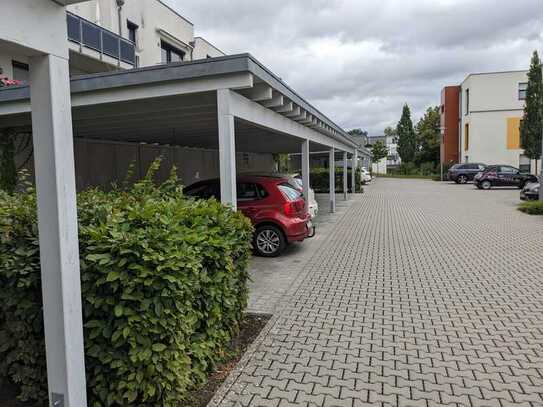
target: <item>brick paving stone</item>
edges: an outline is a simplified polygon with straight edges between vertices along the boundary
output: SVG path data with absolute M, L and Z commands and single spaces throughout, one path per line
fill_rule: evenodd
M 314 243 L 310 255 L 289 256 L 275 282 L 268 271 L 262 280 L 253 272 L 252 309 L 266 303 L 266 284 L 272 284 L 268 297 L 274 297 L 275 305 L 267 307 L 276 313 L 264 338 L 245 363 L 242 374 L 233 377 L 220 406 L 438 406 L 543 406 L 543 281 L 541 269 L 543 262 L 543 219 L 517 212 L 518 190 L 477 191 L 472 185 L 458 185 L 425 181 L 379 179 L 342 207 L 341 213 L 327 218 L 328 232 Z

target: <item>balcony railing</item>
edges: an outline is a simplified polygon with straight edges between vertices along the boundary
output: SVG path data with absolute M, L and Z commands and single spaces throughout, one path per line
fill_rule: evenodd
M 67 12 L 68 39 L 80 45 L 96 51 L 102 55 L 106 55 L 136 67 L 136 48 L 134 43 L 104 28 L 74 14 Z

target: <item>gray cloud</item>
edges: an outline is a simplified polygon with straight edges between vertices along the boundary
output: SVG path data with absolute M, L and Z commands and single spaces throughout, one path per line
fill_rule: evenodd
M 400 116 L 403 103 L 410 103 L 416 120 L 430 105 L 438 105 L 442 86 L 460 83 L 468 73 L 528 68 L 531 52 L 535 49 L 541 50 L 543 42 L 543 6 L 540 0 L 517 0 L 513 2 L 494 0 L 279 0 L 272 1 L 252 0 L 165 0 L 173 7 L 193 22 L 198 33 L 229 53 L 250 52 L 302 95 L 344 128 L 362 127 L 369 130 L 371 135 L 379 135 L 386 126 L 395 125 Z

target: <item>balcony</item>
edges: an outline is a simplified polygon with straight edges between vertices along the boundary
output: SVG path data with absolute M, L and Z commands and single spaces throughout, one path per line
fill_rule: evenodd
M 115 59 L 120 67 L 122 62 L 132 67 L 136 67 L 136 47 L 133 42 L 122 37 L 89 21 L 67 11 L 67 17 L 68 39 L 72 42 L 78 44 L 81 49 L 85 47 L 98 53 L 101 59 L 105 56 Z

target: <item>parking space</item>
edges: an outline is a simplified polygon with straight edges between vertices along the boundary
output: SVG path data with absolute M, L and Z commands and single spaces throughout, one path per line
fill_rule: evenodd
M 321 240 L 307 245 L 308 256 L 297 257 L 293 251 L 289 256 L 300 263 L 289 265 L 289 272 L 297 275 L 273 318 L 211 405 L 232 406 L 462 406 L 543 406 L 543 252 L 543 220 L 517 212 L 519 189 L 480 191 L 471 186 L 416 180 L 378 179 L 364 194 L 358 195 L 338 214 Z M 254 280 L 263 293 L 273 279 Z M 286 258 L 263 272 L 281 271 L 277 264 L 288 264 Z
M 296 285 L 304 276 L 303 264 L 318 253 L 319 248 L 329 235 L 338 219 L 343 215 L 348 207 L 353 203 L 352 199 L 345 201 L 342 194 L 336 194 L 336 213 L 330 213 L 329 194 L 316 194 L 316 199 L 319 205 L 319 213 L 314 222 L 317 232 L 314 238 L 308 239 L 301 243 L 292 243 L 280 257 L 274 258 L 253 257 L 250 267 L 251 280 L 249 284 L 250 292 L 248 312 L 271 314 L 280 306 L 290 288 Z

